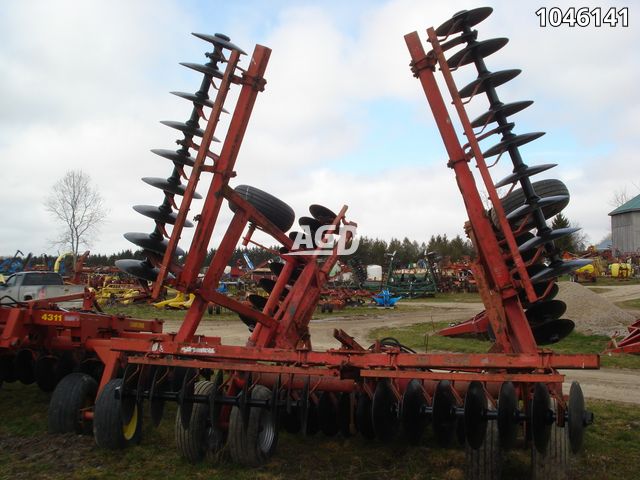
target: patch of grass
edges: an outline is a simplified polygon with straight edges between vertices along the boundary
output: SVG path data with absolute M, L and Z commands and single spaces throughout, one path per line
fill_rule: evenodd
M 590 290 L 597 294 L 601 294 L 609 292 L 616 290 L 612 288 L 596 287 L 586 287 Z
M 636 310 L 640 309 L 640 298 L 635 298 L 637 299 L 632 299 L 620 302 L 616 302 L 616 305 L 624 309 L 631 309 Z
M 410 303 L 414 302 L 435 303 L 441 302 L 464 303 L 481 303 L 482 301 L 478 293 L 438 293 L 433 297 L 406 299 L 400 301 Z
M 50 435 L 46 433 L 46 411 L 49 396 L 34 387 L 14 383 L 4 385 L 0 401 L 3 421 L 0 425 L 0 478 L 59 479 L 112 479 L 125 480 L 142 478 L 267 480 L 306 479 L 333 480 L 339 478 L 374 479 L 379 478 L 448 480 L 464 478 L 464 451 L 460 449 L 442 449 L 435 446 L 433 435 L 428 427 L 420 446 L 410 446 L 401 440 L 388 444 L 366 440 L 359 436 L 348 438 L 336 437 L 330 438 L 320 434 L 310 437 L 281 433 L 277 452 L 269 464 L 258 468 L 236 466 L 225 460 L 217 464 L 201 463 L 193 466 L 181 458 L 175 448 L 173 436 L 173 421 L 176 411 L 175 404 L 167 404 L 165 418 L 158 429 L 152 429 L 147 417 L 142 444 L 122 451 L 108 451 L 97 449 L 92 438 L 74 435 Z M 584 480 L 599 480 L 603 478 L 630 480 L 637 478 L 637 460 L 640 456 L 640 427 L 637 405 L 588 400 L 587 407 L 595 413 L 596 422 L 586 431 L 584 452 L 572 460 L 572 477 Z M 508 453 L 505 468 L 505 478 L 528 478 L 529 453 L 526 449 Z

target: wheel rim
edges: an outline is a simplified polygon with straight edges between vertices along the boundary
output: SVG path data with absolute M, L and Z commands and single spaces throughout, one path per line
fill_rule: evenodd
M 138 422 L 138 406 L 136 405 L 133 410 L 133 412 L 129 421 L 129 422 L 123 424 L 122 432 L 125 440 L 129 441 L 134 437 L 137 430 Z

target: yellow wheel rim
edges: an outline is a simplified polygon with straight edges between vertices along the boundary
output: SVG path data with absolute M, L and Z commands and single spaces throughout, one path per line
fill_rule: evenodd
M 133 413 L 129 422 L 123 425 L 123 436 L 127 441 L 131 440 L 134 436 L 136 432 L 138 424 L 138 409 L 136 404 Z

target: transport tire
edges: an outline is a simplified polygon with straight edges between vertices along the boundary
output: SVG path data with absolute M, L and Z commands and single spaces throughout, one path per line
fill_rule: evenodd
M 569 192 L 564 183 L 556 179 L 546 179 L 531 183 L 538 197 L 544 198 L 552 196 L 563 195 L 569 196 Z M 506 216 L 517 208 L 524 204 L 525 200 L 523 189 L 518 189 L 513 191 L 500 200 Z M 569 201 L 568 198 L 565 202 L 549 206 L 542 209 L 544 215 L 547 220 L 559 213 L 568 205 Z M 490 216 L 494 226 L 499 227 L 499 223 L 495 211 L 491 209 Z M 518 224 L 513 226 L 514 231 Z M 532 221 L 531 224 L 531 229 L 533 226 Z
M 175 441 L 179 452 L 190 463 L 195 464 L 207 459 L 214 463 L 218 461 L 225 442 L 224 432 L 212 425 L 209 413 L 209 404 L 196 403 L 193 407 L 192 414 L 188 425 L 184 426 L 179 410 L 176 415 L 175 428 Z M 214 383 L 209 381 L 201 381 L 195 384 L 194 394 L 210 396 L 215 387 Z
M 278 228 L 284 232 L 288 231 L 291 227 L 295 219 L 295 214 L 292 208 L 284 202 L 268 193 L 254 187 L 246 185 L 240 185 L 234 189 L 239 195 L 252 205 L 263 215 L 268 219 Z M 229 203 L 231 210 L 235 213 L 236 209 L 235 205 Z
M 555 422 L 551 427 L 551 436 L 545 453 L 540 453 L 533 443 L 531 447 L 531 476 L 532 480 L 565 480 L 568 478 L 569 462 L 569 454 L 568 427 L 559 427 Z
M 233 461 L 240 464 L 251 466 L 259 466 L 265 464 L 275 452 L 278 439 L 278 431 L 275 418 L 269 409 L 258 407 L 251 407 L 249 413 L 246 424 L 238 407 L 234 405 L 232 409 L 229 426 L 228 441 L 229 452 Z M 270 400 L 272 391 L 261 385 L 256 385 L 251 392 L 251 400 Z
M 466 462 L 466 471 L 465 478 L 469 480 L 489 480 L 500 479 L 501 475 L 503 459 L 502 451 L 499 445 L 499 438 L 497 425 L 497 421 L 489 421 L 487 427 L 485 439 L 483 443 L 479 448 L 475 449 L 466 444 L 465 450 Z
M 128 446 L 140 443 L 142 427 L 142 410 L 140 405 L 135 406 L 129 422 L 124 423 L 121 412 L 120 401 L 116 396 L 116 391 L 122 384 L 122 377 L 108 382 L 100 393 L 95 404 L 93 427 L 94 436 L 96 443 L 99 447 L 113 450 L 122 449 Z
M 73 373 L 63 378 L 58 384 L 53 392 L 48 409 L 48 433 L 74 433 L 86 435 L 90 435 L 92 431 L 92 420 L 84 419 L 82 414 L 84 410 L 94 405 L 98 384 L 91 376 L 81 373 Z

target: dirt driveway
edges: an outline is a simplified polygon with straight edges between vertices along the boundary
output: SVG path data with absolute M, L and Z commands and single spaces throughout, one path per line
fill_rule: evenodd
M 379 311 L 374 313 L 367 311 L 361 315 L 343 316 L 339 315 L 311 320 L 310 329 L 314 349 L 325 349 L 338 347 L 338 343 L 333 337 L 333 331 L 337 328 L 343 329 L 363 345 L 368 346 L 369 342 L 368 335 L 372 330 L 381 327 L 397 327 L 426 322 L 455 322 L 468 319 L 484 309 L 481 303 L 412 302 L 404 305 L 401 311 Z M 578 380 L 583 388 L 586 397 L 605 400 L 621 401 L 640 404 L 640 370 L 602 369 L 595 371 L 565 371 L 567 392 L 571 381 Z M 248 330 L 241 321 L 205 320 L 198 330 L 199 334 L 222 336 L 226 344 L 241 345 L 245 343 L 248 336 Z M 640 297 L 640 285 L 611 286 L 602 295 L 614 302 Z M 176 331 L 179 327 L 179 321 L 166 321 L 165 331 Z

